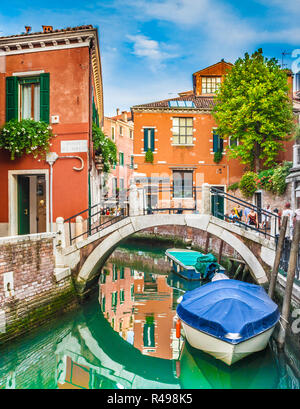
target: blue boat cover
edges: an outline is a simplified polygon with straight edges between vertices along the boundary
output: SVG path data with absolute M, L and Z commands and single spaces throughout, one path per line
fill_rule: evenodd
M 280 315 L 278 307 L 268 296 L 264 289 L 260 286 L 230 279 L 215 281 L 185 293 L 181 302 L 177 307 L 177 313 L 180 319 L 192 327 L 213 336 L 233 344 L 239 343 L 260 333 L 265 331 L 275 325 L 279 319 Z

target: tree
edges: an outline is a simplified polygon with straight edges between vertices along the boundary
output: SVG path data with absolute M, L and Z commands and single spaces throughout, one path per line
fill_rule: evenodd
M 272 166 L 280 150 L 284 150 L 283 142 L 289 139 L 289 134 L 294 130 L 292 104 L 288 94 L 289 88 L 287 80 L 287 71 L 281 69 L 276 59 L 266 59 L 261 48 L 250 56 L 246 53 L 244 59 L 239 58 L 225 77 L 216 95 L 215 105 L 213 110 L 213 114 L 217 122 L 219 135 L 224 138 L 231 138 L 232 143 L 228 150 L 229 158 L 237 158 L 244 164 L 248 165 L 251 170 L 259 171 L 261 167 L 268 168 Z

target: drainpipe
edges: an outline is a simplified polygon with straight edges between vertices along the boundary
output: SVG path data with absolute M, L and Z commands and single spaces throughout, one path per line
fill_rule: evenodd
M 49 195 L 50 207 L 50 232 L 54 231 L 53 230 L 53 165 L 57 159 L 58 157 L 59 156 L 55 153 L 57 152 L 52 152 L 48 154 L 47 153 L 46 162 L 49 164 L 50 168 L 50 179 L 49 184 L 50 182 L 50 186 L 49 191 L 50 189 Z

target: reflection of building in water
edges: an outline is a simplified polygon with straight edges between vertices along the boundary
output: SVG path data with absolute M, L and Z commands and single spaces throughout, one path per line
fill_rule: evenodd
M 173 359 L 172 341 L 174 324 L 173 326 L 173 318 L 176 310 L 172 310 L 173 298 L 173 290 L 168 286 L 164 275 L 145 274 L 134 281 L 135 307 L 134 334 L 134 346 L 140 350 L 144 354 L 166 359 Z
M 101 274 L 100 281 L 100 289 L 99 300 L 103 314 L 110 323 L 113 329 L 118 332 L 126 340 L 131 343 L 133 343 L 133 310 L 134 274 L 134 270 L 123 266 L 118 266 L 115 264 L 107 263 Z
M 119 266 L 108 262 L 101 274 L 100 283 L 100 292 L 99 301 L 101 305 L 104 316 L 110 323 L 114 330 L 120 333 L 124 339 L 131 343 L 145 355 L 153 356 L 165 359 L 177 358 L 179 353 L 176 341 L 173 319 L 175 312 L 173 300 L 173 289 L 167 285 L 166 276 L 146 273 L 137 271 L 126 267 Z

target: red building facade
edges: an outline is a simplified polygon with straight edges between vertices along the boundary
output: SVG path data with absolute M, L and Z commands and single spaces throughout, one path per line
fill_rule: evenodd
M 54 31 L 51 26 L 39 33 L 30 33 L 0 38 L 0 126 L 12 119 L 31 119 L 48 123 L 52 128 L 54 136 L 51 141 L 50 153 L 46 159 L 35 159 L 30 153 L 11 161 L 9 152 L 4 149 L 0 150 L 0 236 L 10 235 L 38 233 L 54 230 L 56 217 L 66 218 L 85 209 L 90 205 L 98 201 L 99 191 L 99 176 L 93 160 L 92 131 L 92 120 L 103 126 L 103 103 L 102 80 L 98 32 L 91 26 L 83 26 Z

